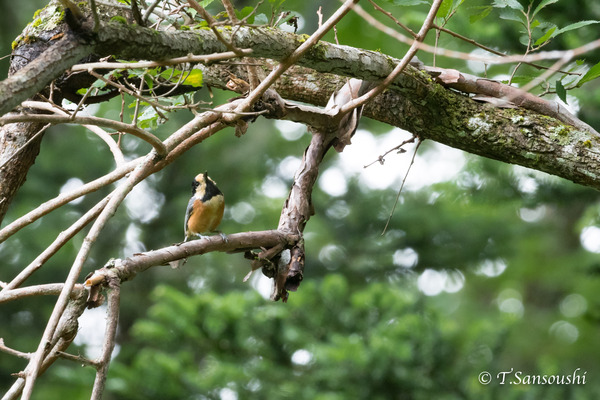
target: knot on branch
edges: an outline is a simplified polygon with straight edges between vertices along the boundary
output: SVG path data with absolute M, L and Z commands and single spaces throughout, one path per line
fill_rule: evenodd
M 104 289 L 118 287 L 120 284 L 121 280 L 118 267 L 123 263 L 120 259 L 111 258 L 102 268 L 88 274 L 85 279 L 85 286 L 89 291 L 86 303 L 88 309 L 96 308 L 102 305 L 106 299 L 103 293 L 102 293 Z
M 262 268 L 262 273 L 269 278 L 274 279 L 274 286 L 270 298 L 274 301 L 281 300 L 286 303 L 289 296 L 288 291 L 296 291 L 303 279 L 304 263 L 305 256 L 304 251 L 304 242 L 301 238 L 291 249 L 286 249 L 282 246 L 278 246 L 268 249 L 263 249 L 260 253 L 248 252 L 245 253 L 245 258 L 252 260 L 251 265 L 251 270 L 244 279 L 245 282 L 256 269 Z

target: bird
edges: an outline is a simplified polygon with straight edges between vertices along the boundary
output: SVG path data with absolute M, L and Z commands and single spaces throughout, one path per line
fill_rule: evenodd
M 192 194 L 187 207 L 185 215 L 184 233 L 186 242 L 196 237 L 202 238 L 205 234 L 215 232 L 221 221 L 224 213 L 225 202 L 223 193 L 219 189 L 214 181 L 205 172 L 197 175 L 192 183 Z M 220 237 L 225 237 L 222 233 Z

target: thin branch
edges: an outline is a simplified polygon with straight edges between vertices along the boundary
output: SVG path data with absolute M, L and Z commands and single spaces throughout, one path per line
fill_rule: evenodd
M 230 20 L 234 25 L 238 23 L 239 21 L 235 13 L 235 10 L 232 4 L 229 0 L 223 0 L 221 1 L 227 13 Z
M 44 264 L 48 260 L 80 231 L 99 215 L 110 199 L 110 195 L 107 196 L 87 212 L 68 228 L 60 233 L 50 246 L 49 246 L 41 253 L 10 282 L 5 287 L 0 293 L 0 303 L 5 292 L 18 287 L 29 277 L 36 271 L 41 268 Z
M 285 233 L 279 230 L 267 230 L 263 231 L 253 231 L 228 234 L 225 241 L 220 235 L 208 236 L 201 239 L 185 242 L 133 255 L 124 259 L 111 260 L 110 264 L 95 271 L 85 283 L 86 287 L 106 282 L 114 274 L 119 277 L 120 282 L 131 280 L 137 275 L 152 267 L 166 265 L 170 262 L 211 252 L 224 252 L 229 253 L 262 248 L 269 248 L 281 245 L 287 247 L 296 243 L 300 238 L 297 233 Z
M 4 303 L 28 297 L 37 296 L 58 296 L 64 287 L 64 283 L 54 283 L 52 284 L 44 284 L 6 290 L 0 291 L 0 303 Z M 74 289 L 71 296 L 75 297 L 81 294 L 84 289 L 82 285 L 75 285 Z
M 47 347 L 43 361 L 39 370 L 39 375 L 49 368 L 60 356 L 60 354 L 66 350 L 75 338 L 78 328 L 77 320 L 85 309 L 85 291 L 80 291 L 78 295 L 70 301 L 66 310 L 59 322 L 59 326 L 56 332 L 47 343 Z M 19 396 L 26 386 L 29 372 L 30 361 L 29 365 L 4 396 L 2 400 L 12 400 Z
M 229 50 L 241 56 L 242 55 L 241 51 L 237 47 L 233 45 L 232 40 L 231 42 L 224 38 L 220 31 L 216 27 L 216 22 L 209 13 L 194 0 L 188 0 L 189 5 L 197 11 L 200 15 L 208 24 L 210 28 L 213 32 L 219 41 L 225 45 Z
M 63 288 L 48 322 L 37 349 L 28 366 L 27 376 L 22 396 L 22 400 L 29 400 L 32 394 L 35 382 L 40 372 L 44 356 L 46 345 L 54 335 L 60 319 L 67 305 L 69 296 L 79 276 L 93 244 L 108 221 L 114 214 L 117 208 L 134 186 L 146 177 L 151 171 L 158 158 L 155 152 L 151 152 L 145 159 L 131 174 L 127 180 L 120 185 L 111 197 L 107 205 L 96 220 L 89 232 L 86 236 L 66 280 Z
M 374 8 L 378 11 L 382 13 L 392 20 L 395 23 L 408 33 L 414 38 L 416 38 L 418 34 L 413 31 L 407 26 L 400 21 L 389 12 L 384 9 L 378 5 L 372 0 L 368 0 Z
M 88 73 L 93 76 L 109 85 L 114 87 L 124 92 L 137 99 L 142 100 L 146 102 L 150 105 L 157 108 L 167 111 L 169 110 L 169 107 L 161 104 L 146 97 L 141 96 L 134 91 L 130 89 L 125 86 L 114 81 L 110 80 L 90 69 Z
M 154 1 L 146 10 L 143 16 L 143 22 L 146 24 L 155 7 L 159 4 L 161 0 L 154 0 Z
M 506 54 L 484 45 L 474 40 L 436 24 L 431 25 L 433 28 L 448 34 L 461 40 L 472 45 L 482 49 L 492 54 L 497 55 L 501 57 L 506 57 Z M 531 66 L 538 69 L 548 69 L 549 67 L 541 65 L 536 63 L 523 61 L 523 63 Z M 579 73 L 566 71 L 556 71 L 563 74 L 568 75 L 580 75 Z
M 72 123 L 102 126 L 108 128 L 114 129 L 118 131 L 125 132 L 144 140 L 152 146 L 160 156 L 166 155 L 166 149 L 161 140 L 152 134 L 138 127 L 109 119 L 91 116 L 78 116 L 74 117 L 58 115 L 34 114 L 9 114 L 4 116 L 0 117 L 0 125 L 17 122 L 38 122 L 54 124 L 67 123 Z
M 4 340 L 3 338 L 0 338 L 0 351 L 1 351 L 10 355 L 21 358 L 26 359 L 30 359 L 31 355 L 31 353 L 26 353 L 10 348 L 5 345 Z
M 563 58 L 566 53 L 571 53 L 573 58 L 596 49 L 600 47 L 600 39 L 598 39 L 572 50 L 563 51 L 559 50 L 551 51 L 545 51 L 527 55 L 506 55 L 499 57 L 493 57 L 479 56 L 474 54 L 440 48 L 424 43 L 417 44 L 418 49 L 430 53 L 450 58 L 477 61 L 487 64 L 508 64 L 520 62 L 526 63 L 530 63 L 538 61 Z M 385 25 L 373 17 L 358 5 L 353 8 L 369 25 L 405 44 L 412 45 L 414 41 L 410 38 Z
M 118 62 L 97 62 L 93 63 L 77 64 L 71 67 L 71 71 L 87 71 L 91 69 L 127 69 L 150 68 L 188 63 L 196 63 L 209 64 L 211 63 L 240 57 L 241 56 L 233 52 L 227 52 L 205 55 L 190 55 L 182 57 L 173 58 L 168 60 L 158 61 L 147 61 L 120 63 Z M 244 56 L 248 56 L 252 53 L 252 49 L 240 49 Z
M 60 356 L 60 358 L 78 363 L 78 364 L 82 364 L 86 366 L 90 366 L 95 368 L 99 368 L 99 366 L 96 361 L 90 360 L 80 355 L 75 355 L 61 351 L 56 353 Z
M 115 346 L 117 329 L 119 317 L 120 297 L 120 278 L 115 274 L 108 279 L 108 303 L 106 319 L 107 320 L 102 351 L 100 358 L 95 362 L 100 366 L 97 370 L 92 393 L 91 400 L 101 400 L 104 390 L 109 366 L 111 360 L 111 356 Z
M 123 154 L 117 144 L 107 132 L 95 125 L 84 124 L 83 126 L 95 134 L 106 143 L 114 157 L 116 166 L 121 166 L 126 162 Z M 34 108 L 49 111 L 59 115 L 69 116 L 70 114 L 60 107 L 57 106 L 48 102 L 30 101 L 23 101 L 22 106 L 26 108 Z
M 34 222 L 38 219 L 52 211 L 82 196 L 98 190 L 107 185 L 114 183 L 129 173 L 141 162 L 142 157 L 128 162 L 115 170 L 95 180 L 81 186 L 71 191 L 60 195 L 42 204 L 30 212 L 14 221 L 0 230 L 0 244 L 8 238 L 24 227 Z
M 574 57 L 567 52 L 563 58 L 557 60 L 552 66 L 548 67 L 546 71 L 539 76 L 533 79 L 520 89 L 527 92 L 540 83 L 544 81 L 554 74 L 560 72 L 561 67 L 570 61 Z M 509 102 L 512 99 L 508 98 Z
M 381 236 L 385 235 L 390 222 L 392 218 L 398 203 L 403 189 L 408 176 L 413 165 L 416 157 L 417 152 L 422 142 L 421 140 L 418 140 L 417 144 L 413 153 L 410 163 L 408 167 L 405 175 L 402 181 L 395 200 L 394 204 L 381 234 Z
M 20 153 L 25 149 L 33 142 L 38 139 L 50 125 L 52 124 L 48 123 L 41 128 L 24 144 L 19 148 L 9 157 L 0 165 L 0 168 L 2 168 Z M 17 114 L 10 114 L 6 116 L 11 116 L 11 115 L 15 116 Z M 0 125 L 2 125 L 1 122 Z
M 386 156 L 390 153 L 394 151 L 401 150 L 401 153 L 402 152 L 406 151 L 401 148 L 406 144 L 410 143 L 414 143 L 417 138 L 417 136 L 413 136 L 409 139 L 405 140 L 397 146 L 387 151 L 383 154 L 379 156 L 376 160 L 368 164 L 363 166 L 363 168 L 367 168 L 376 163 L 381 163 L 379 164 L 383 165 Z
M 290 55 L 279 64 L 255 89 L 251 91 L 247 97 L 236 109 L 236 111 L 247 111 L 254 102 L 258 100 L 269 87 L 289 68 L 309 50 L 340 20 L 351 10 L 352 6 L 358 2 L 358 0 L 347 0 L 320 28 L 303 43 Z
M 432 25 L 436 14 L 443 0 L 434 0 L 427 16 L 421 28 L 416 37 L 412 42 L 410 47 L 401 60 L 390 74 L 381 83 L 364 95 L 349 102 L 340 108 L 340 114 L 344 115 L 345 114 L 353 109 L 365 104 L 367 102 L 384 91 L 402 72 L 416 54 Z M 360 6 L 356 5 L 355 4 L 354 9 L 360 16 L 365 13 Z

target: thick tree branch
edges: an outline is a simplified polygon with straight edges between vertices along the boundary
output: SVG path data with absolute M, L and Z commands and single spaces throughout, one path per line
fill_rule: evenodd
M 281 246 L 285 247 L 293 245 L 299 238 L 298 234 L 285 233 L 278 230 L 269 230 L 267 231 L 246 232 L 227 235 L 227 241 L 218 235 L 181 243 L 159 249 L 137 254 L 125 259 L 112 260 L 104 267 L 95 271 L 93 275 L 89 276 L 86 281 L 86 286 L 90 287 L 108 282 L 108 278 L 116 273 L 121 283 L 132 279 L 138 274 L 154 266 L 163 266 L 177 260 L 216 251 L 225 252 L 242 252 L 248 250 Z
M 408 66 L 404 73 L 391 88 L 375 98 L 364 107 L 364 116 L 407 130 L 423 139 L 430 139 L 475 154 L 505 162 L 520 165 L 552 174 L 586 186 L 600 189 L 600 138 L 597 134 L 576 128 L 551 117 L 521 108 L 499 108 L 487 103 L 478 102 L 469 97 L 435 83 L 427 73 Z M 295 67 L 272 87 L 285 99 L 321 105 L 325 105 L 331 93 L 345 83 L 346 79 L 336 75 L 319 73 L 307 68 Z M 207 84 L 223 88 L 226 82 L 214 67 L 202 67 Z M 243 78 L 243 68 L 234 68 L 235 74 Z

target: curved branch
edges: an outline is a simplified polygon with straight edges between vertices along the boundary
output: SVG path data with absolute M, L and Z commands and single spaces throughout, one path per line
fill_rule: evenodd
M 75 235 L 95 218 L 97 217 L 108 202 L 110 195 L 102 200 L 87 212 L 74 223 L 68 229 L 61 232 L 50 246 L 49 246 L 41 253 L 10 282 L 0 291 L 0 300 L 3 293 L 19 286 L 30 276 L 36 271 L 43 266 L 45 262 L 59 250 Z
M 83 126 L 95 134 L 106 143 L 113 155 L 116 165 L 120 166 L 125 163 L 125 159 L 123 153 L 116 143 L 107 132 L 95 125 L 81 125 Z M 23 101 L 22 106 L 26 108 L 33 108 L 52 112 L 59 115 L 68 116 L 69 114 L 57 107 L 47 102 L 33 101 Z
M 103 118 L 90 116 L 71 116 L 55 115 L 37 114 L 33 115 L 27 114 L 13 114 L 0 117 L 0 125 L 4 125 L 9 123 L 24 122 L 42 122 L 54 124 L 67 123 L 75 123 L 83 125 L 94 125 L 114 129 L 120 132 L 128 133 L 145 141 L 151 145 L 156 151 L 158 155 L 162 157 L 166 155 L 166 149 L 162 141 L 152 134 L 138 127 L 127 124 L 121 122 Z

